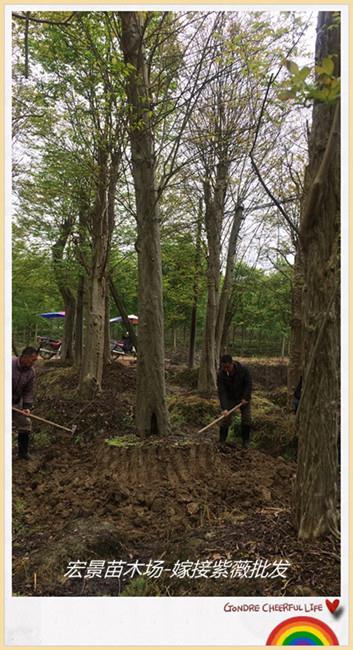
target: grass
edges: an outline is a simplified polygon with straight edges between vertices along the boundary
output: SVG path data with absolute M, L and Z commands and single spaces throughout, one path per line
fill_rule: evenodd
M 54 439 L 53 428 L 48 429 L 48 428 L 42 426 L 39 431 L 34 432 L 34 448 L 41 449 L 50 446 Z
M 18 497 L 13 500 L 12 509 L 12 526 L 14 535 L 20 535 L 24 531 L 26 527 L 25 514 L 25 502 L 20 498 Z
M 122 448 L 131 447 L 136 447 L 144 445 L 142 440 L 136 436 L 130 435 L 122 436 L 114 438 L 105 439 L 105 443 L 110 446 Z
M 212 399 L 206 399 L 196 394 L 183 395 L 173 396 L 168 399 L 168 404 L 171 426 L 174 431 L 180 431 L 186 426 L 193 426 L 201 428 L 214 419 L 219 415 L 220 411 L 218 400 Z

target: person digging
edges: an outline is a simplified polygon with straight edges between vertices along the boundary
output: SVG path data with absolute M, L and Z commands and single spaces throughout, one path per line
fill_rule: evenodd
M 243 448 L 248 448 L 250 440 L 251 418 L 251 402 L 252 380 L 249 370 L 243 365 L 232 359 L 231 355 L 226 354 L 221 357 L 220 368 L 217 375 L 217 384 L 220 403 L 224 416 L 227 416 L 229 411 L 238 404 L 243 404 L 240 408 L 241 424 L 240 428 Z M 231 416 L 225 418 L 220 422 L 219 437 L 221 448 L 224 448 L 232 418 Z
M 35 371 L 33 366 L 37 359 L 37 350 L 33 347 L 26 347 L 19 357 L 12 357 L 12 406 L 21 410 L 21 413 L 13 411 L 13 422 L 15 427 L 18 432 L 18 457 L 27 460 L 30 458 L 28 451 L 29 447 L 29 438 L 32 428 L 31 421 L 29 417 L 33 402 L 33 394 L 35 378 Z

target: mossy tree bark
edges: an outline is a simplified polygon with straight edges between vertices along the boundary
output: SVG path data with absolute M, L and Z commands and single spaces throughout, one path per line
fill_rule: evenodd
M 97 164 L 97 179 L 95 204 L 90 214 L 90 230 L 92 234 L 92 247 L 88 272 L 88 309 L 79 389 L 81 397 L 92 398 L 101 391 L 101 386 L 103 373 L 106 332 L 108 277 L 108 269 L 110 246 L 114 220 L 113 204 L 120 158 L 118 153 L 109 153 L 107 147 L 103 147 L 98 151 Z
M 338 535 L 338 443 L 340 428 L 340 306 L 339 288 L 340 276 L 339 251 L 340 225 L 340 120 L 339 103 L 334 104 L 316 103 L 313 110 L 312 130 L 309 145 L 309 190 L 304 202 L 300 231 L 300 237 L 303 256 L 303 358 L 304 373 L 303 388 L 296 422 L 298 437 L 298 466 L 295 490 L 296 518 L 299 538 L 312 539 L 332 533 Z M 340 28 L 334 21 L 334 12 L 319 12 L 315 58 L 320 62 L 326 55 L 332 55 L 335 63 L 335 73 L 339 77 L 340 47 Z
M 69 286 L 67 277 L 66 265 L 64 261 L 64 251 L 73 226 L 73 218 L 68 218 L 62 223 L 60 235 L 52 247 L 52 254 L 53 266 L 57 284 L 63 299 L 65 312 L 63 341 L 61 351 L 61 356 L 62 360 L 69 363 L 73 363 L 73 348 L 76 302 L 75 297 Z
M 303 283 L 303 265 L 301 251 L 298 243 L 294 264 L 292 286 L 291 330 L 290 337 L 290 347 L 287 384 L 288 399 L 287 404 L 288 408 L 291 408 L 295 389 L 303 372 L 303 346 L 302 342 L 303 336 L 303 322 L 302 305 Z
M 81 274 L 78 280 L 76 303 L 75 325 L 74 348 L 74 360 L 75 366 L 79 367 L 81 363 L 82 358 L 83 342 L 83 309 L 85 286 L 85 276 Z
M 224 329 L 228 330 L 228 325 L 226 321 L 226 315 L 229 310 L 235 279 L 234 272 L 236 257 L 237 242 L 243 216 L 243 206 L 237 206 L 235 211 L 229 240 L 225 275 L 222 288 L 219 304 L 216 327 L 216 361 L 219 361 L 221 354 L 223 354 L 222 343 L 225 339 L 224 334 Z
M 125 62 L 130 68 L 130 73 L 127 79 L 126 89 L 129 106 L 129 133 L 132 157 L 132 168 L 136 200 L 138 269 L 139 341 L 139 350 L 137 367 L 136 418 L 137 431 L 140 436 L 165 435 L 170 430 L 166 400 L 164 354 L 163 298 L 160 238 L 160 220 L 158 198 L 156 186 L 156 162 L 154 150 L 153 123 L 148 71 L 144 45 L 145 36 L 140 12 L 119 12 L 121 24 L 121 43 Z
M 216 331 L 220 294 L 221 248 L 221 237 L 225 199 L 230 163 L 224 155 L 224 159 L 219 161 L 217 165 L 214 184 L 208 178 L 204 183 L 205 215 L 205 223 L 207 236 L 208 252 L 207 283 L 207 302 L 206 313 L 198 385 L 198 390 L 204 394 L 211 394 L 216 388 L 216 367 L 217 363 L 216 352 Z
M 189 345 L 188 364 L 189 368 L 193 368 L 194 366 L 196 342 L 197 320 L 197 312 L 200 288 L 201 260 L 201 242 L 202 228 L 203 206 L 202 197 L 199 201 L 198 217 L 196 229 L 195 257 L 194 262 L 195 273 L 193 287 L 193 297 L 191 314 L 190 331 Z

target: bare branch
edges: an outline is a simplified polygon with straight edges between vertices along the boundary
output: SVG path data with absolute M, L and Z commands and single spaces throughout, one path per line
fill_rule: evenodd
M 28 15 L 30 12 L 26 12 L 25 14 L 21 14 L 14 12 L 12 12 L 12 16 L 23 20 L 32 22 L 47 24 L 64 26 L 68 24 L 76 14 L 76 12 L 73 12 L 68 18 L 63 21 L 52 21 L 48 19 L 41 19 L 33 17 Z

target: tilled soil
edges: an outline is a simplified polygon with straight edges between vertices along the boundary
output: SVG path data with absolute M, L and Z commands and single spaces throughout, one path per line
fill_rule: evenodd
M 36 447 L 31 461 L 19 461 L 14 454 L 13 473 L 13 594 L 30 596 L 163 595 L 177 596 L 236 595 L 327 595 L 340 593 L 339 558 L 334 541 L 329 539 L 313 543 L 297 541 L 291 513 L 292 483 L 296 468 L 294 462 L 266 455 L 255 449 L 244 450 L 229 448 L 224 453 L 217 448 L 216 431 L 200 439 L 193 433 L 171 436 L 167 439 L 141 441 L 135 438 L 130 415 L 135 370 L 116 368 L 109 369 L 105 397 L 100 405 L 76 404 L 81 416 L 80 423 L 89 432 L 80 438 L 72 438 L 70 434 L 52 435 L 46 444 Z M 146 575 L 147 565 L 159 562 L 167 570 L 158 576 Z M 263 569 L 275 563 L 285 565 L 284 575 L 272 575 Z M 110 446 L 106 441 L 112 433 L 124 435 L 122 446 Z M 70 391 L 71 373 L 62 373 L 62 395 Z M 74 401 L 69 398 L 61 406 L 61 413 L 72 414 Z M 113 575 L 106 571 L 114 562 L 122 564 L 125 571 Z M 195 572 L 195 563 L 212 568 L 203 577 Z M 70 562 L 86 563 L 76 570 L 78 577 L 70 577 Z M 39 395 L 49 397 L 49 391 L 44 391 L 44 380 L 39 372 Z M 121 381 L 117 402 L 112 403 L 112 395 Z M 234 566 L 239 566 L 251 567 L 247 572 L 234 572 Z M 141 563 L 135 572 L 129 569 L 137 560 Z M 96 435 L 92 433 L 92 418 L 96 418 Z M 36 413 L 45 401 L 41 397 Z M 183 562 L 185 571 L 176 572 Z M 54 371 L 48 366 L 45 373 Z

